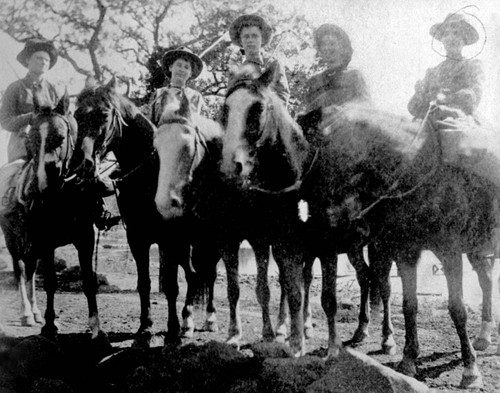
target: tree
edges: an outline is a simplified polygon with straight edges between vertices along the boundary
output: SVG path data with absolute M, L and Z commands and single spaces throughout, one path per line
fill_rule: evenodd
M 15 0 L 0 9 L 0 29 L 18 41 L 23 42 L 32 37 L 42 37 L 54 41 L 62 57 L 70 63 L 76 73 L 101 83 L 114 75 L 123 81 L 135 83 L 134 96 L 145 102 L 152 90 L 164 84 L 164 74 L 158 62 L 167 48 L 180 45 L 188 46 L 196 53 L 202 53 L 223 36 L 213 48 L 203 56 L 207 71 L 195 81 L 195 86 L 206 98 L 209 103 L 208 115 L 214 117 L 227 87 L 228 64 L 242 60 L 238 48 L 230 44 L 227 32 L 231 22 L 239 16 L 248 13 L 258 13 L 264 16 L 275 29 L 274 37 L 266 50 L 284 62 L 291 90 L 290 106 L 292 113 L 299 109 L 302 100 L 304 83 L 314 69 L 311 48 L 311 27 L 304 17 L 276 7 L 267 0 L 260 0 L 250 6 L 247 1 L 207 0 L 49 0 Z

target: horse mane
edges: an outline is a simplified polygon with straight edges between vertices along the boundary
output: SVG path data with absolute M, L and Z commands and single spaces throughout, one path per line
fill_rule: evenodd
M 378 132 L 383 138 L 388 140 L 395 150 L 402 152 L 410 157 L 414 156 L 422 146 L 427 135 L 421 135 L 421 123 L 412 121 L 406 117 L 394 114 L 380 109 L 369 103 L 357 101 L 353 101 L 340 106 L 332 106 L 323 108 L 320 128 L 325 136 L 332 135 L 341 130 L 368 129 Z
M 302 171 L 302 164 L 308 150 L 308 144 L 299 125 L 290 115 L 282 101 L 273 90 L 267 87 L 264 94 L 268 95 L 272 106 L 272 110 L 270 110 L 263 128 L 263 132 L 257 143 L 260 144 L 267 140 L 271 141 L 273 144 L 278 142 L 278 137 L 283 146 L 285 151 L 291 153 L 286 155 L 290 164 L 299 177 Z

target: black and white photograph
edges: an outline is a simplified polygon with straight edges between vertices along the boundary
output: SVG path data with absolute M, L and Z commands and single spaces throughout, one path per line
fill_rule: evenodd
M 197 393 L 347 393 L 500 392 L 500 2 L 496 0 L 69 0 L 0 0 L 0 393 Z

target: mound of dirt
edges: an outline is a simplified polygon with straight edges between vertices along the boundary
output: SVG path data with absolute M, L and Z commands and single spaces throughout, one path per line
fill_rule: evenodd
M 363 391 L 364 392 L 423 392 L 428 389 L 421 383 L 403 376 L 352 350 L 345 350 L 335 362 L 325 362 L 321 357 L 310 355 L 295 359 L 285 345 L 260 343 L 248 346 L 240 351 L 229 345 L 215 341 L 202 344 L 191 343 L 180 346 L 170 346 L 142 349 L 132 347 L 121 350 L 112 349 L 105 340 L 91 341 L 89 335 L 66 335 L 54 342 L 39 336 L 31 336 L 20 339 L 0 338 L 0 392 L 111 392 L 115 393 L 204 392 L 250 393 Z

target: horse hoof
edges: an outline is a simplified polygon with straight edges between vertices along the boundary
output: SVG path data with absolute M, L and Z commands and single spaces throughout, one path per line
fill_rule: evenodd
M 491 343 L 491 341 L 485 338 L 476 338 L 473 343 L 473 348 L 476 350 L 481 351 L 485 351 Z
M 182 328 L 181 337 L 184 338 L 193 338 L 194 336 L 194 327 L 190 327 L 188 328 Z
M 481 389 L 483 386 L 483 382 L 481 374 L 477 375 L 473 375 L 467 376 L 463 375 L 461 382 L 459 386 L 460 389 Z
M 382 350 L 384 354 L 389 355 L 395 355 L 397 351 L 397 347 L 394 339 L 392 335 L 391 335 L 382 341 Z
M 414 377 L 416 374 L 416 367 L 414 363 L 409 361 L 402 360 L 398 365 L 397 367 L 397 371 L 407 376 Z
M 397 348 L 395 345 L 391 345 L 383 344 L 382 346 L 382 350 L 384 354 L 393 356 L 394 355 L 397 353 Z
M 238 350 L 240 349 L 240 345 L 241 345 L 240 341 L 240 337 L 235 336 L 228 338 L 227 342 L 225 343 L 233 347 Z
M 152 333 L 149 329 L 147 330 L 142 330 L 140 328 L 132 344 L 132 348 L 139 349 L 146 349 L 150 348 L 150 345 L 152 337 Z
M 41 331 L 41 335 L 48 339 L 52 340 L 53 341 L 57 338 L 57 334 L 58 330 L 56 326 L 55 325 L 49 326 L 48 327 L 46 323 L 42 328 Z
M 37 324 L 42 324 L 42 326 L 45 322 L 45 320 L 42 315 L 43 314 L 37 313 L 34 314 L 34 319 Z
M 34 317 L 32 316 L 24 316 L 22 317 L 21 318 L 21 326 L 26 327 L 32 327 L 37 325 L 37 324 Z
M 354 334 L 351 340 L 350 341 L 350 345 L 354 345 L 362 343 L 369 335 L 367 331 L 366 330 L 358 329 L 357 329 Z
M 204 330 L 206 331 L 215 333 L 218 332 L 218 325 L 216 321 L 206 321 L 204 325 Z
M 314 328 L 312 326 L 308 326 L 304 328 L 304 335 L 306 339 L 310 339 L 314 337 Z

